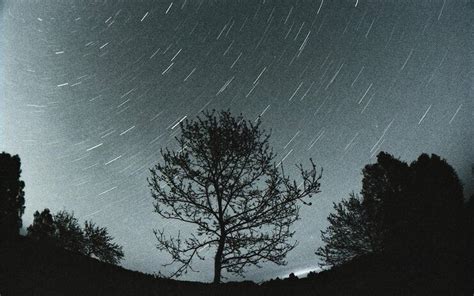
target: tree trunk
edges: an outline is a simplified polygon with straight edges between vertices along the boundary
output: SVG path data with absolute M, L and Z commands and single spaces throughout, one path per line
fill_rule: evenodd
M 224 238 L 221 238 L 216 252 L 214 266 L 214 278 L 213 283 L 216 284 L 220 283 L 221 278 L 222 262 L 222 257 L 224 248 L 225 240 Z

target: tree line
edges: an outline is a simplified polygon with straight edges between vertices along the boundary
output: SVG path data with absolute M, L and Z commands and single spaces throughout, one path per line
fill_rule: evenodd
M 312 197 L 320 192 L 322 172 L 310 158 L 308 169 L 301 164 L 296 165 L 299 176 L 295 180 L 287 174 L 269 144 L 270 134 L 262 128 L 260 119 L 254 121 L 246 120 L 242 115 L 234 116 L 228 111 L 205 111 L 195 119 L 180 122 L 181 133 L 177 136 L 175 149 L 165 148 L 160 151 L 161 159 L 150 171 L 148 184 L 153 200 L 154 211 L 162 218 L 192 225 L 194 230 L 186 236 L 169 234 L 165 229 L 154 229 L 158 250 L 168 253 L 173 267 L 169 277 L 178 277 L 193 269 L 194 260 L 205 260 L 202 250 L 208 248 L 213 250 L 214 275 L 213 282 L 218 284 L 226 274 L 243 275 L 247 267 L 269 262 L 284 266 L 286 255 L 297 246 L 292 239 L 295 232 L 292 227 L 298 219 L 301 206 L 310 206 Z M 380 152 L 375 163 L 366 165 L 363 169 L 362 190 L 337 203 L 328 218 L 329 226 L 320 233 L 324 244 L 315 251 L 323 266 L 336 267 L 362 256 L 377 254 L 405 262 L 407 267 L 440 273 L 462 269 L 467 265 L 472 271 L 473 259 L 468 250 L 474 246 L 474 199 L 465 202 L 462 185 L 454 169 L 440 156 L 423 154 L 409 164 L 385 152 Z M 122 247 L 115 243 L 105 227 L 100 227 L 91 221 L 86 221 L 82 227 L 72 213 L 61 211 L 55 214 L 46 209 L 41 212 L 35 211 L 33 224 L 27 228 L 27 237 L 43 241 L 117 265 L 124 257 Z M 20 180 L 21 166 L 20 158 L 3 152 L 0 156 L 0 238 L 13 239 L 18 236 L 24 210 L 24 182 Z
M 80 226 L 77 218 L 71 213 L 64 210 L 52 215 L 47 207 L 41 213 L 37 211 L 34 214 L 34 219 L 32 224 L 27 227 L 27 232 L 26 236 L 32 239 L 57 246 L 62 248 L 88 256 L 96 258 L 107 263 L 117 264 L 123 259 L 124 254 L 121 246 L 113 242 L 113 237 L 108 234 L 108 230 L 104 227 L 100 227 L 91 221 L 85 221 L 84 226 Z M 18 238 L 23 224 L 21 218 L 24 212 L 25 194 L 24 190 L 25 184 L 21 179 L 21 161 L 18 155 L 13 156 L 4 152 L 0 154 L 0 242 L 10 240 L 14 240 Z
M 411 267 L 417 271 L 428 271 L 442 275 L 448 274 L 460 276 L 466 273 L 466 261 L 471 256 L 469 250 L 473 245 L 467 241 L 473 236 L 473 223 L 472 198 L 465 204 L 462 184 L 453 168 L 443 159 L 436 155 L 423 154 L 410 164 L 404 162 L 385 152 L 381 152 L 377 157 L 377 163 L 366 165 L 363 171 L 362 189 L 359 195 L 352 193 L 348 198 L 334 204 L 334 212 L 328 216 L 329 226 L 320 233 L 324 244 L 316 252 L 326 266 L 339 266 L 361 256 L 377 254 L 405 264 L 408 271 Z

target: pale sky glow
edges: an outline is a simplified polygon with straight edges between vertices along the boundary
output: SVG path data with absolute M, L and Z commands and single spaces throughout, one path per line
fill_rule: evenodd
M 160 148 L 175 148 L 174 138 L 179 132 L 179 122 L 193 118 L 204 109 L 229 109 L 251 120 L 261 117 L 263 127 L 272 131 L 271 144 L 278 155 L 274 162 L 283 164 L 287 173 L 295 174 L 295 163 L 309 164 L 310 157 L 324 170 L 321 192 L 312 201 L 313 205 L 301 207 L 301 219 L 294 226 L 299 244 L 287 257 L 288 266 L 264 264 L 262 268 L 248 268 L 245 279 L 259 281 L 289 274 L 293 269 L 297 276 L 317 267 L 319 262 L 314 252 L 321 245 L 320 230 L 325 228 L 333 203 L 360 189 L 361 169 L 383 150 L 411 163 L 422 152 L 439 154 L 456 168 L 468 191 L 472 191 L 471 165 L 474 161 L 474 104 L 472 19 L 474 10 L 468 2 L 451 0 L 427 1 L 370 0 L 298 1 L 247 0 L 241 1 L 150 1 L 5 0 L 1 2 L 0 45 L 0 150 L 20 155 L 26 184 L 26 207 L 24 225 L 31 223 L 34 211 L 47 207 L 54 211 L 65 209 L 107 227 L 125 251 L 124 267 L 150 273 L 172 271 L 162 267 L 170 258 L 156 250 L 152 228 L 164 228 L 170 234 L 194 231 L 189 226 L 162 220 L 153 212 L 152 201 L 147 185 L 148 169 L 158 161 Z M 203 251 L 208 261 L 196 263 L 197 273 L 189 273 L 182 279 L 208 281 L 212 278 L 213 247 Z M 230 275 L 229 280 L 241 280 Z

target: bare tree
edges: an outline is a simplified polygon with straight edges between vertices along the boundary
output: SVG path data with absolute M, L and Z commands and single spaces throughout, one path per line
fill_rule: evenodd
M 170 277 L 179 276 L 192 269 L 191 265 L 194 258 L 204 259 L 200 251 L 208 247 L 215 247 L 214 268 L 214 283 L 220 283 L 222 270 L 242 276 L 245 267 L 252 265 L 259 266 L 264 262 L 272 262 L 281 265 L 286 264 L 285 259 L 287 253 L 295 247 L 296 243 L 287 242 L 294 234 L 290 227 L 299 217 L 299 203 L 311 204 L 303 200 L 319 192 L 321 175 L 311 159 L 311 170 L 304 170 L 301 164 L 297 166 L 302 178 L 300 185 L 293 181 L 284 173 L 282 166 L 274 163 L 275 155 L 269 145 L 269 134 L 260 129 L 260 119 L 256 122 L 247 121 L 241 116 L 233 117 L 228 110 L 217 113 L 213 111 L 204 113 L 204 117 L 180 123 L 181 133 L 176 139 L 179 147 L 179 151 L 162 150 L 163 164 L 157 164 L 151 171 L 149 182 L 156 212 L 163 218 L 176 220 L 192 224 L 196 227 L 196 231 L 187 238 L 167 236 L 163 230 L 154 231 L 158 241 L 157 248 L 170 254 L 173 260 L 167 265 L 176 263 L 180 266 Z

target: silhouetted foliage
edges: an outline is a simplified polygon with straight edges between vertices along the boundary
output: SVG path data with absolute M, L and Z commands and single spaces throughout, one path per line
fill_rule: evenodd
M 63 210 L 64 211 L 60 211 L 54 215 L 54 219 L 55 232 L 54 236 L 58 244 L 62 247 L 69 250 L 85 254 L 86 245 L 90 243 L 85 239 L 83 231 L 80 226 L 77 218 L 75 218 L 73 213 L 69 213 Z
M 467 275 L 470 282 L 474 284 L 474 195 L 471 195 L 465 206 L 465 227 L 466 243 L 464 252 L 466 259 L 467 271 Z
M 462 230 L 463 204 L 463 187 L 454 169 L 443 159 L 436 155 L 423 154 L 410 165 L 410 181 L 408 191 L 399 202 L 386 210 L 401 214 L 399 218 L 394 217 L 396 231 L 390 234 L 394 239 L 387 244 L 387 250 L 390 254 L 415 261 L 425 268 L 430 270 L 443 273 L 449 270 L 453 274 L 463 263 L 464 259 L 461 254 L 463 242 Z
M 381 247 L 379 238 L 374 236 L 374 225 L 373 221 L 369 219 L 366 209 L 358 196 L 352 193 L 348 200 L 343 200 L 338 203 L 334 203 L 334 212 L 328 216 L 329 225 L 326 230 L 321 231 L 322 240 L 325 245 L 319 248 L 315 253 L 323 259 L 325 265 L 335 266 L 340 265 L 358 256 L 379 251 Z
M 405 211 L 404 206 L 399 204 L 402 198 L 407 192 L 410 182 L 410 170 L 408 164 L 400 160 L 385 152 L 380 152 L 377 156 L 377 162 L 373 164 L 369 164 L 364 167 L 362 172 L 363 174 L 361 195 L 362 199 L 362 204 L 366 212 L 367 218 L 371 227 L 371 234 L 373 238 L 383 245 L 390 244 L 390 240 L 397 239 L 393 236 L 396 231 L 401 230 L 397 224 L 401 222 L 401 215 L 400 211 Z
M 20 179 L 21 175 L 21 162 L 18 155 L 11 156 L 10 154 L 3 152 L 0 155 L 0 240 L 11 239 L 17 237 L 22 226 L 22 220 L 21 218 L 24 212 L 24 191 L 25 183 Z
M 27 235 L 32 238 L 38 240 L 48 240 L 56 235 L 55 234 L 56 228 L 54 224 L 54 221 L 49 209 L 44 209 L 40 214 L 37 210 L 34 214 L 33 222 L 27 229 Z
M 298 218 L 300 200 L 304 203 L 303 199 L 319 192 L 321 175 L 311 160 L 311 170 L 304 170 L 301 165 L 297 166 L 303 180 L 298 184 L 285 175 L 282 167 L 274 163 L 275 155 L 269 147 L 269 136 L 260 127 L 260 119 L 256 122 L 246 121 L 242 116 L 234 117 L 227 110 L 218 114 L 214 112 L 204 112 L 204 118 L 199 117 L 193 121 L 186 120 L 180 123 L 181 135 L 177 137 L 178 152 L 167 150 L 161 151 L 164 162 L 152 168 L 149 183 L 155 203 L 155 210 L 161 217 L 194 224 L 197 231 L 186 238 L 165 236 L 164 231 L 154 231 L 158 241 L 158 249 L 168 252 L 172 258 L 172 263 L 179 263 L 179 268 L 170 276 L 179 276 L 191 268 L 193 258 L 205 259 L 199 252 L 206 247 L 216 247 L 214 262 L 214 283 L 220 282 L 222 270 L 239 275 L 243 273 L 245 267 L 268 261 L 281 265 L 286 263 L 284 259 L 287 253 L 294 248 L 296 244 L 287 242 L 295 233 L 289 228 Z
M 97 258 L 102 261 L 114 264 L 118 264 L 124 256 L 122 249 L 122 247 L 112 242 L 113 238 L 108 233 L 106 227 L 97 227 L 94 223 L 90 221 L 85 221 L 83 233 L 84 231 L 85 248 L 84 253 L 89 256 L 93 256 Z
M 299 279 L 298 278 L 294 273 L 290 273 L 288 277 L 288 280 L 294 281 Z
M 335 205 L 335 212 L 328 217 L 330 225 L 321 235 L 325 246 L 318 249 L 317 253 L 325 264 L 334 266 L 348 261 L 358 256 L 371 253 L 381 253 L 407 263 L 406 269 L 429 270 L 443 273 L 459 271 L 462 261 L 463 238 L 462 231 L 463 191 L 461 183 L 454 170 L 447 162 L 436 155 L 430 156 L 423 154 L 409 165 L 382 151 L 377 158 L 377 162 L 366 166 L 363 171 L 361 199 L 354 196 Z
M 65 211 L 61 211 L 53 216 L 50 213 L 49 209 L 45 209 L 40 214 L 37 210 L 34 214 L 34 223 L 27 228 L 27 235 L 32 238 L 38 240 L 51 242 L 58 246 L 68 250 L 96 258 L 107 263 L 118 264 L 124 256 L 122 247 L 112 242 L 113 238 L 108 233 L 106 227 L 99 227 L 90 221 L 85 221 L 83 230 L 74 215 Z

